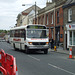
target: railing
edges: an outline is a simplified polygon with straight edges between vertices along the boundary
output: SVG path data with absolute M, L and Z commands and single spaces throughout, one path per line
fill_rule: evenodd
M 0 70 L 1 71 L 3 75 L 17 75 L 19 74 L 15 72 L 17 72 L 17 67 L 15 58 L 11 55 L 4 52 L 5 51 L 1 49 L 0 54 L 1 57 L 0 62 L 1 63 Z

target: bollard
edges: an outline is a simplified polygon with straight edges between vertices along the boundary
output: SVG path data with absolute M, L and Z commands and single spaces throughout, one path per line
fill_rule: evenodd
M 72 58 L 72 49 L 70 49 L 69 58 Z
M 54 51 L 56 51 L 56 46 L 54 46 Z

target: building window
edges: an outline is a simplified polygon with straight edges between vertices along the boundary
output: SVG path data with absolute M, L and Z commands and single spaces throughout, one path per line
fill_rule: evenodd
M 44 15 L 43 17 L 43 26 L 44 24 Z
M 41 22 L 41 18 L 39 18 L 39 25 Z
M 72 45 L 72 31 L 70 31 L 70 45 Z
M 52 35 L 52 40 L 53 38 L 53 28 L 51 31 Z
M 72 21 L 72 9 L 70 9 L 72 8 L 68 9 L 68 20 L 69 22 Z
M 58 30 L 57 35 L 57 41 L 61 41 L 60 40 L 59 38 L 61 37 L 59 37 L 60 33 Z
M 70 45 L 75 45 L 75 31 L 70 31 L 70 40 L 69 38 L 70 42 Z
M 47 16 L 47 26 L 48 24 L 48 14 Z
M 75 45 L 75 30 L 73 33 L 73 45 Z
M 59 23 L 59 11 L 57 11 L 57 23 Z
M 52 23 L 50 24 L 53 24 L 53 13 L 52 16 Z
M 40 18 L 40 25 L 41 23 L 41 16 Z

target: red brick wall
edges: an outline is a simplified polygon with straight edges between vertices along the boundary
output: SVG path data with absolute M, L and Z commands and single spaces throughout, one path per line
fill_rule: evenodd
M 62 7 L 60 8 L 58 8 L 60 9 L 56 11 L 56 25 L 63 25 L 63 11 Z M 57 11 L 59 11 L 59 23 L 57 23 Z
M 64 37 L 63 30 L 63 11 L 62 7 L 60 8 L 58 8 L 60 9 L 56 11 L 56 26 L 60 25 L 60 37 L 62 33 L 62 38 L 60 38 L 60 42 L 63 42 L 63 37 L 64 39 L 63 35 Z M 59 11 L 59 23 L 57 23 L 57 11 Z
M 60 42 L 63 42 L 63 37 L 64 39 L 63 34 L 64 36 L 63 31 L 63 11 L 62 7 L 57 9 L 56 8 L 55 17 L 55 26 L 59 26 L 58 25 L 60 26 L 60 37 L 62 34 L 62 38 L 60 38 Z M 48 27 L 50 28 L 49 31 L 50 36 L 48 37 L 51 38 L 52 37 L 51 28 L 52 26 L 54 28 L 54 15 L 54 11 L 52 11 L 45 14 L 46 15 L 45 19 L 45 23 L 47 26 Z M 39 25 L 40 23 L 43 24 L 43 19 L 44 15 L 40 15 L 42 16 L 39 16 L 38 21 Z M 59 23 L 57 23 L 57 11 L 59 11 Z M 52 22 L 52 13 L 53 15 L 53 25 Z M 47 24 L 47 15 L 48 16 L 48 26 Z M 54 29 L 53 28 L 53 33 L 55 36 L 54 32 Z M 41 18 L 41 22 L 39 22 L 40 20 Z M 54 36 L 53 37 L 54 39 Z

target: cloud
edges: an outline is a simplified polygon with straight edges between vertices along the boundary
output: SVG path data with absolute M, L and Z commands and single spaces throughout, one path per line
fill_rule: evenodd
M 15 26 L 17 17 L 18 14 L 32 5 L 34 5 L 35 3 L 35 1 L 37 2 L 36 3 L 39 7 L 45 7 L 46 1 L 47 0 L 5 0 L 0 0 L 0 29 L 10 29 L 10 25 L 11 27 Z M 25 6 L 22 6 L 22 4 L 25 4 Z
M 0 0 L 0 2 L 7 3 L 11 3 L 16 1 L 14 0 Z

